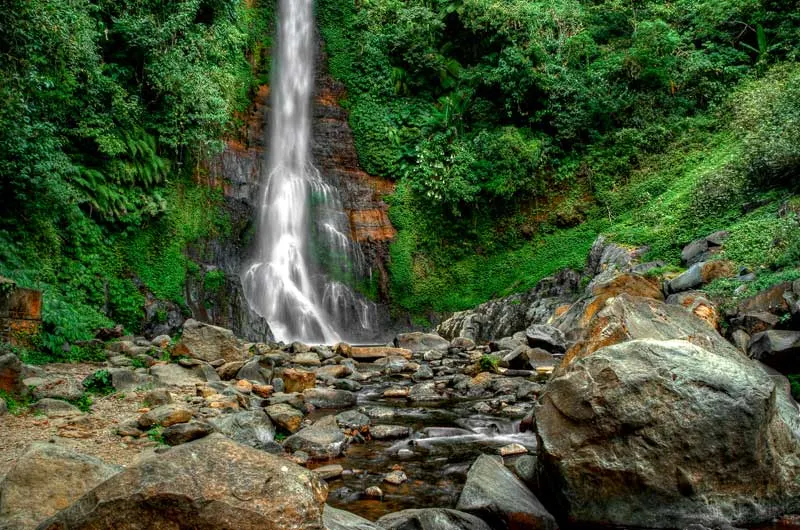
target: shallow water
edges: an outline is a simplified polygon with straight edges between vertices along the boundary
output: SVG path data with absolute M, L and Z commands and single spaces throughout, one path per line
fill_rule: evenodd
M 312 464 L 313 467 L 334 463 L 339 464 L 346 470 L 343 476 L 328 481 L 329 489 L 328 504 L 352 512 L 372 521 L 390 513 L 405 509 L 435 507 L 454 508 L 465 483 L 468 470 L 480 453 L 495 454 L 500 447 L 516 442 L 526 447 L 531 454 L 536 452 L 536 440 L 533 433 L 519 433 L 519 420 L 469 413 L 463 409 L 464 403 L 427 406 L 410 406 L 404 400 L 379 398 L 385 385 L 365 389 L 360 395 L 358 408 L 377 407 L 391 410 L 391 417 L 372 418 L 372 424 L 403 425 L 411 428 L 411 435 L 405 439 L 386 441 L 371 440 L 350 445 L 345 456 L 329 461 Z M 400 485 L 392 485 L 383 481 L 383 476 L 393 470 L 393 466 L 400 466 L 410 480 Z M 631 527 L 619 527 L 560 524 L 561 528 L 567 530 L 635 530 Z M 755 530 L 800 530 L 800 524 L 776 523 L 749 527 Z M 369 498 L 363 493 L 371 486 L 378 486 L 384 494 L 382 499 Z M 313 419 L 341 411 L 319 410 L 310 414 Z M 510 467 L 519 456 L 504 457 L 505 464 Z M 397 455 L 401 449 L 411 450 L 410 456 Z
M 530 433 L 519 433 L 519 421 L 493 416 L 472 415 L 467 417 L 461 416 L 455 407 L 443 409 L 436 406 L 408 406 L 403 400 L 371 399 L 359 402 L 359 407 L 384 407 L 393 410 L 392 418 L 372 419 L 373 424 L 403 425 L 411 428 L 411 435 L 406 439 L 387 441 L 369 440 L 364 443 L 352 444 L 344 457 L 315 464 L 320 465 L 335 463 L 342 465 L 346 472 L 342 477 L 329 480 L 329 504 L 355 513 L 373 521 L 388 513 L 411 508 L 440 507 L 454 507 L 462 490 L 470 466 L 480 453 L 496 453 L 500 447 L 513 443 L 520 443 L 535 452 L 536 438 Z M 408 477 L 408 481 L 398 486 L 383 482 L 383 476 L 392 470 L 398 464 Z M 384 495 L 382 500 L 367 498 L 363 492 L 370 486 L 378 486 Z M 311 417 L 331 414 L 337 411 L 316 411 Z M 411 451 L 409 456 L 399 456 L 398 452 L 404 449 Z

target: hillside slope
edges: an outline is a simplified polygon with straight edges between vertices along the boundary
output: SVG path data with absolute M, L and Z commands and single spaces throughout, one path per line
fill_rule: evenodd
M 348 86 L 350 118 L 364 169 L 398 181 L 389 216 L 400 232 L 392 248 L 392 292 L 396 305 L 417 315 L 465 309 L 490 298 L 528 289 L 543 277 L 563 267 L 579 267 L 598 232 L 624 243 L 651 246 L 649 258 L 677 267 L 682 246 L 721 228 L 732 232 L 724 256 L 761 273 L 762 283 L 797 275 L 798 249 L 796 218 L 800 121 L 798 113 L 800 23 L 796 2 L 654 2 L 635 7 L 617 2 L 548 2 L 467 0 L 357 3 L 323 0 L 319 5 L 322 32 L 331 58 L 331 71 Z

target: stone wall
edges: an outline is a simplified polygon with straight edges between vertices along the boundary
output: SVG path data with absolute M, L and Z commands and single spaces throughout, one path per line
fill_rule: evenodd
M 37 334 L 41 328 L 42 308 L 42 292 L 35 290 L 17 287 L 13 282 L 0 278 L 0 339 L 15 345 L 27 345 L 26 337 Z

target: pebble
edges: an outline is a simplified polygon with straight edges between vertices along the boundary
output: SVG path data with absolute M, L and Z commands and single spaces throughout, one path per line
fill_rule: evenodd
M 235 386 L 236 390 L 244 394 L 250 394 L 253 389 L 253 384 L 246 380 L 242 379 L 238 380 Z
M 397 485 L 401 484 L 409 479 L 403 471 L 396 470 L 386 474 L 384 477 L 384 481 L 390 484 Z
M 367 497 L 374 498 L 381 498 L 383 497 L 383 493 L 381 489 L 380 488 L 376 486 L 371 486 L 373 487 L 370 487 L 365 490 L 365 494 Z
M 499 449 L 499 454 L 502 456 L 507 456 L 523 454 L 527 454 L 528 450 L 520 444 L 516 443 L 513 443 L 508 445 L 504 446 Z

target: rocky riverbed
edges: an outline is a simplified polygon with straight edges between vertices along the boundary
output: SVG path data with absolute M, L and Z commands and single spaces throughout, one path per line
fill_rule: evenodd
M 646 275 L 653 265 L 638 262 L 643 250 L 624 248 L 599 239 L 583 271 L 565 271 L 542 281 L 534 290 L 454 315 L 434 333 L 404 333 L 387 345 L 314 345 L 245 343 L 228 330 L 189 319 L 178 336 L 135 337 L 104 329 L 96 343 L 108 360 L 98 364 L 26 366 L 11 352 L 0 357 L 0 385 L 15 401 L 3 402 L 1 449 L 0 528 L 164 528 L 491 529 L 616 527 L 669 528 L 794 527 L 800 508 L 800 415 L 784 375 L 797 367 L 794 318 L 772 319 L 774 311 L 796 315 L 800 285 L 780 285 L 726 313 L 701 292 L 684 290 L 688 281 Z M 706 270 L 730 273 L 717 264 Z

